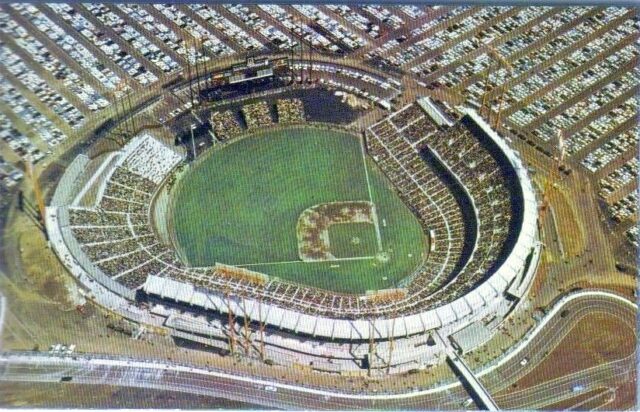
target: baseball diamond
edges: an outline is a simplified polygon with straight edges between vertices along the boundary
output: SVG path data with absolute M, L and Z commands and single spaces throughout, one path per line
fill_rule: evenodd
M 299 126 L 253 135 L 217 150 L 204 157 L 181 177 L 175 188 L 172 209 L 176 246 L 193 266 L 208 266 L 218 262 L 244 267 L 288 280 L 339 292 L 354 293 L 391 288 L 418 267 L 428 251 L 427 238 L 417 219 L 395 193 L 390 183 L 369 157 L 362 159 L 361 146 L 358 137 L 346 132 Z M 313 236 L 311 225 L 302 222 L 315 211 L 329 218 L 322 239 L 300 239 L 306 236 Z M 359 216 L 343 217 L 340 230 L 334 227 L 340 220 L 341 208 L 367 207 Z M 358 248 L 339 239 L 345 231 L 364 242 Z M 375 259 L 383 251 L 391 257 L 387 260 Z M 347 224 L 347 222 L 370 222 L 366 225 Z M 383 228 L 376 227 L 381 218 L 385 223 Z M 328 248 L 329 238 L 333 236 L 333 246 Z M 313 253 L 311 248 L 327 249 Z M 380 241 L 375 238 L 379 231 Z

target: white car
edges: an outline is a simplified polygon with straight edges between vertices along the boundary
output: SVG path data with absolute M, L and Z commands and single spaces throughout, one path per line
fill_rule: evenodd
M 273 386 L 265 386 L 264 389 L 266 391 L 273 392 L 277 392 L 277 388 Z

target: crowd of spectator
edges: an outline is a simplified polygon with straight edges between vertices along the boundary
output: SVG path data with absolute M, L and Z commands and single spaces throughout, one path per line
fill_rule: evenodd
M 278 116 L 278 122 L 282 124 L 291 123 L 299 123 L 305 121 L 305 117 L 304 106 L 302 100 L 295 98 L 290 99 L 278 99 L 276 103 L 276 107 Z
M 224 141 L 240 135 L 243 131 L 243 130 L 234 114 L 231 110 L 227 110 L 223 111 L 214 111 L 211 115 L 211 122 L 214 134 L 220 140 Z
M 470 290 L 492 268 L 506 241 L 511 219 L 511 197 L 507 188 L 509 183 L 493 154 L 486 150 L 468 126 L 460 123 L 448 128 L 437 127 L 418 104 L 411 104 L 368 129 L 367 149 L 422 224 L 429 239 L 424 251 L 422 263 L 401 287 L 407 287 L 407 293 L 402 293 L 402 305 L 392 310 L 430 307 L 453 299 Z M 152 196 L 179 159 L 173 151 L 148 135 L 142 135 L 128 143 L 103 189 L 96 210 L 70 208 L 70 226 L 84 253 L 108 276 L 130 288 L 139 288 L 150 274 L 167 276 L 208 288 L 225 288 L 249 297 L 262 295 L 266 302 L 296 306 L 306 313 L 328 315 L 336 310 L 355 318 L 370 310 L 388 311 L 400 303 L 393 300 L 382 302 L 378 299 L 360 299 L 355 296 L 338 294 L 279 280 L 272 281 L 260 276 L 246 277 L 240 283 L 238 276 L 216 267 L 208 268 L 187 268 L 181 262 L 175 251 L 161 242 L 151 225 L 149 214 Z M 464 193 L 454 194 L 444 181 L 443 171 L 433 167 L 422 155 L 424 150 L 431 150 L 464 188 Z M 266 101 L 243 107 L 243 113 L 251 119 L 260 118 L 256 113 L 270 113 Z M 473 256 L 469 254 L 465 243 L 472 233 L 477 233 Z M 462 209 L 463 205 L 475 210 L 477 222 L 469 221 Z M 266 123 L 248 120 L 248 124 L 258 127 Z M 288 111 L 298 104 L 288 100 Z
M 69 218 L 70 226 L 84 253 L 108 276 L 130 288 L 141 287 L 149 274 L 158 274 L 170 266 L 182 268 L 181 264 L 173 251 L 161 243 L 151 226 L 149 215 L 152 194 L 157 190 L 159 184 L 179 161 L 180 157 L 167 147 L 150 136 L 142 135 L 131 141 L 123 150 L 123 160 L 117 164 L 113 172 L 105 183 L 105 187 L 99 198 L 99 203 L 95 210 L 79 208 L 69 208 Z
M 495 266 L 507 242 L 512 218 L 512 211 L 509 177 L 503 173 L 498 161 L 469 127 L 461 123 L 441 131 L 432 122 L 430 127 L 410 128 L 421 121 L 429 123 L 417 104 L 403 109 L 370 129 L 372 137 L 368 140 L 370 152 L 418 217 L 427 231 L 431 231 L 434 245 L 420 271 L 414 275 L 408 290 L 429 301 L 451 300 L 477 282 Z M 441 178 L 418 154 L 428 149 L 442 162 L 468 194 L 465 207 L 474 209 L 476 214 L 477 238 L 472 260 L 467 256 L 457 256 L 461 263 L 454 259 L 448 261 L 443 252 L 448 248 L 462 252 L 462 243 L 469 234 L 469 222 L 463 220 L 460 204 L 443 185 Z M 439 283 L 433 281 L 439 270 L 456 279 L 447 289 L 440 291 L 437 298 L 430 297 Z
M 247 126 L 249 130 L 252 130 L 267 126 L 270 126 L 273 122 L 270 111 L 269 107 L 265 101 L 259 101 L 259 102 L 251 104 L 244 105 L 242 108 L 242 112 Z

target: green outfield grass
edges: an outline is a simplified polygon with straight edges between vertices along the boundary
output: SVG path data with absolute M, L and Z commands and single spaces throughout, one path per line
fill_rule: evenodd
M 366 159 L 366 172 L 358 138 L 347 133 L 301 127 L 278 131 L 267 131 L 261 135 L 240 140 L 221 149 L 214 149 L 203 157 L 184 174 L 174 189 L 171 216 L 178 249 L 191 266 L 209 266 L 217 262 L 238 265 L 285 279 L 342 292 L 356 293 L 392 287 L 416 268 L 426 247 L 426 240 L 418 221 L 397 196 L 390 184 L 371 159 Z M 383 252 L 379 253 L 373 224 L 341 224 L 330 227 L 330 237 L 337 242 L 340 257 L 361 257 L 374 251 L 369 259 L 319 262 L 301 262 L 298 257 L 296 223 L 302 211 L 314 205 L 325 202 L 369 200 L 367 170 L 371 189 L 372 200 L 376 206 Z M 359 244 L 350 243 L 353 237 L 361 238 Z

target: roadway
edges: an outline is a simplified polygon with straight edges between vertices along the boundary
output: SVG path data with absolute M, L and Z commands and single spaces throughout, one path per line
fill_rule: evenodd
M 72 376 L 75 384 L 105 384 L 156 389 L 215 396 L 273 408 L 292 409 L 459 409 L 469 396 L 464 388 L 457 382 L 434 388 L 405 393 L 359 393 L 337 392 L 326 389 L 297 386 L 282 382 L 273 382 L 250 376 L 235 375 L 229 371 L 202 368 L 197 366 L 95 354 L 79 354 L 74 357 L 62 357 L 45 353 L 4 353 L 0 359 L 0 380 L 19 382 L 59 382 L 63 376 Z M 581 292 L 573 295 L 572 299 L 559 301 L 536 328 L 525 338 L 524 343 L 516 348 L 500 362 L 475 373 L 491 393 L 498 392 L 531 371 L 544 358 L 544 354 L 556 347 L 575 324 L 588 314 L 599 312 L 618 318 L 635 329 L 636 306 L 612 295 Z M 523 389 L 495 397 L 498 407 L 524 409 L 539 408 L 575 396 L 571 389 L 578 383 L 584 386 L 584 392 L 605 386 L 615 386 L 635 375 L 634 353 L 621 359 L 601 364 Z M 524 357 L 530 359 L 526 368 L 519 364 Z M 265 386 L 273 386 L 277 391 L 266 391 Z
M 609 298 L 602 296 L 591 296 L 585 299 L 579 297 L 566 305 L 554 306 L 555 315 L 548 318 L 547 322 L 526 347 L 524 351 L 511 362 L 483 379 L 483 383 L 491 393 L 499 392 L 528 373 L 531 368 L 523 368 L 519 362 L 526 357 L 529 365 L 537 365 L 556 347 L 579 321 L 588 315 L 601 313 L 621 320 L 635 331 L 636 308 L 630 304 L 614 303 Z M 617 386 L 621 382 L 619 378 L 625 374 L 635 375 L 635 363 L 628 360 L 635 357 L 635 353 L 613 362 L 600 364 L 578 372 L 568 374 L 560 378 L 543 382 L 533 387 L 522 390 L 511 390 L 508 395 L 495 396 L 494 398 L 501 408 L 510 409 L 529 409 L 554 403 L 575 396 L 570 389 L 578 383 L 583 384 L 585 391 L 617 382 Z M 558 315 L 566 310 L 564 317 Z

